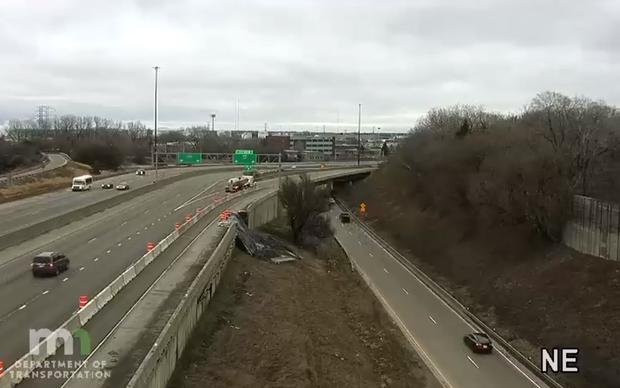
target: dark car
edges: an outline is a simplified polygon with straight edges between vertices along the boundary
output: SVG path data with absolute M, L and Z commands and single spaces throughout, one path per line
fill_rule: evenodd
M 339 217 L 341 222 L 344 223 L 349 223 L 351 222 L 351 218 L 350 214 L 346 212 L 342 212 Z
M 332 206 L 336 204 L 336 203 L 335 199 L 330 197 L 328 200 L 329 205 Z
M 111 189 L 115 186 L 111 183 L 103 183 L 101 186 L 102 189 Z
M 42 252 L 33 258 L 32 267 L 33 276 L 48 275 L 59 275 L 60 272 L 68 270 L 70 261 L 65 255 L 57 252 Z
M 121 191 L 130 189 L 129 188 L 129 186 L 126 182 L 122 182 L 116 186 L 116 190 L 121 190 Z
M 473 333 L 464 337 L 463 339 L 465 343 L 470 349 L 476 353 L 491 353 L 493 350 L 493 345 L 490 339 L 487 334 L 483 333 Z

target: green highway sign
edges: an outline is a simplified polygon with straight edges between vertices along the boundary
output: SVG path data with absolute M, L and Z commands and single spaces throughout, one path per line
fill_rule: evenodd
M 200 153 L 191 153 L 179 152 L 181 153 L 177 153 L 177 164 L 200 164 L 202 161 L 202 154 Z
M 253 150 L 236 150 L 233 156 L 233 164 L 251 165 L 255 164 L 257 159 L 257 155 L 255 154 Z

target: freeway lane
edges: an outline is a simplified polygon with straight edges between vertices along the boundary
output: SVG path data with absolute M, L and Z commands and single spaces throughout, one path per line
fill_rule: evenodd
M 182 221 L 187 213 L 212 202 L 215 196 L 224 195 L 221 182 L 237 173 L 228 171 L 203 175 L 182 180 L 71 224 L 26 243 L 0 251 L 0 352 L 0 360 L 9 365 L 28 351 L 28 329 L 56 329 L 76 310 L 79 294 L 94 296 L 132 263 L 143 255 L 147 241 L 159 241 L 171 231 L 176 221 Z M 44 250 L 58 250 L 66 254 L 71 260 L 71 269 L 57 278 L 33 278 L 29 271 L 32 254 Z M 278 178 L 257 183 L 259 187 L 275 187 Z M 344 170 L 310 174 L 342 174 Z
M 130 173 L 114 177 L 97 180 L 96 176 L 93 189 L 85 192 L 71 192 L 69 188 L 17 201 L 0 204 L 0 217 L 3 221 L 0 225 L 0 236 L 15 231 L 82 207 L 99 202 L 122 193 L 115 190 L 104 190 L 100 188 L 100 184 L 110 182 L 115 183 L 126 182 L 134 189 L 151 184 L 154 178 L 154 172 L 148 170 L 146 176 L 139 176 L 134 173 Z M 179 168 L 163 169 L 158 172 L 159 180 L 189 172 L 198 171 L 216 171 L 230 168 L 230 165 L 221 167 Z
M 213 201 L 213 196 L 199 195 L 203 199 L 191 204 L 191 208 L 179 207 L 210 186 L 229 177 L 231 172 L 222 172 L 187 179 L 148 194 L 117 207 L 77 222 L 82 228 L 73 229 L 73 233 L 63 235 L 38 250 L 58 250 L 64 252 L 71 260 L 71 269 L 56 278 L 33 278 L 29 271 L 31 256 L 27 244 L 22 245 L 23 252 L 6 260 L 2 251 L 0 255 L 5 264 L 1 269 L 4 278 L 0 280 L 0 331 L 0 358 L 7 366 L 28 351 L 28 329 L 57 328 L 77 307 L 78 296 L 82 294 L 93 296 L 120 274 L 130 263 L 144 255 L 147 241 L 158 241 L 171 232 L 175 223 L 183 220 L 186 214 Z M 221 184 L 216 184 L 213 188 L 202 194 L 215 193 L 222 195 Z
M 329 213 L 336 232 L 336 237 L 349 256 L 360 270 L 374 286 L 374 290 L 382 300 L 408 338 L 436 375 L 447 387 L 460 388 L 501 388 L 548 387 L 523 366 L 519 365 L 501 349 L 496 349 L 493 355 L 478 355 L 471 352 L 463 343 L 462 337 L 466 334 L 476 330 L 472 324 L 462 318 L 442 301 L 377 242 L 355 223 L 341 224 L 337 217 L 339 211 L 334 209 Z

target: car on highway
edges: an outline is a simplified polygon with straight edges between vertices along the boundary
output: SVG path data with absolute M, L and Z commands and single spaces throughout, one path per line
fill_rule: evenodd
M 136 175 L 146 175 L 146 171 L 143 169 L 139 169 L 136 171 Z
M 349 223 L 351 222 L 351 218 L 349 213 L 347 212 L 342 212 L 339 217 L 341 222 L 344 223 Z
M 101 188 L 104 189 L 111 189 L 115 186 L 111 183 L 103 183 L 102 185 L 101 183 Z
M 37 277 L 41 275 L 53 275 L 58 276 L 60 272 L 68 270 L 70 261 L 65 255 L 58 252 L 41 252 L 33 258 L 32 267 L 32 272 L 34 277 Z
M 487 334 L 478 332 L 474 332 L 463 337 L 464 342 L 473 352 L 478 353 L 491 353 L 493 350 L 493 345 L 491 340 Z
M 122 191 L 127 190 L 129 189 L 129 185 L 125 182 L 122 182 L 116 186 L 116 190 L 120 190 Z

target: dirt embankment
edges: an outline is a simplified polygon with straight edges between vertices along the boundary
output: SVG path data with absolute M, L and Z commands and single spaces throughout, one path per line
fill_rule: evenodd
M 12 201 L 46 193 L 48 192 L 71 187 L 72 177 L 88 174 L 88 166 L 75 162 L 69 162 L 66 166 L 36 175 L 31 181 L 25 182 L 6 187 L 0 187 L 0 203 Z
M 239 251 L 234 254 L 207 313 L 198 325 L 194 337 L 168 387 L 419 387 L 440 387 L 435 379 L 415 353 L 410 349 L 406 340 L 359 277 L 352 273 L 345 253 L 332 241 L 325 260 L 319 260 L 307 252 L 299 252 L 305 259 L 292 263 L 274 264 L 253 258 Z
M 406 194 L 381 173 L 376 173 L 365 181 L 341 190 L 339 194 L 353 209 L 363 200 L 367 205 L 367 222 L 385 238 L 467 305 L 537 363 L 540 356 L 540 347 L 578 347 L 580 351 L 578 361 L 580 373 L 561 376 L 561 381 L 568 387 L 620 387 L 620 377 L 620 263 L 583 255 L 565 247 L 544 242 L 527 231 L 498 227 L 492 230 L 473 230 L 466 220 L 449 214 L 442 217 L 417 207 Z

